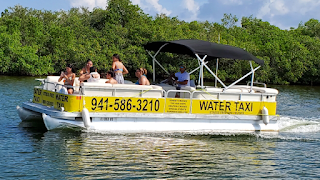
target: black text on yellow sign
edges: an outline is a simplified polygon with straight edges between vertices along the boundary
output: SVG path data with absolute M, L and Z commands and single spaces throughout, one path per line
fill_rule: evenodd
M 234 114 L 255 115 L 260 115 L 263 108 L 264 107 L 266 107 L 269 111 L 269 115 L 275 115 L 276 113 L 276 102 L 257 102 L 235 101 L 229 101 L 209 100 L 193 100 L 192 103 L 192 113 L 197 114 Z
M 39 88 L 35 88 L 34 91 L 33 103 L 38 103 L 47 106 L 52 106 L 56 109 L 59 109 L 59 111 L 61 107 L 64 107 L 65 111 L 74 112 L 79 112 L 80 110 L 81 96 L 68 95 L 62 94 L 55 92 L 50 91 L 41 89 Z
M 188 99 L 171 98 L 168 98 L 166 99 L 166 103 L 165 112 L 168 113 L 189 113 L 190 111 L 190 100 Z
M 35 103 L 42 103 L 42 97 L 41 99 L 42 95 L 42 89 L 36 88 L 34 88 L 34 92 L 33 101 Z
M 162 98 L 131 98 L 123 97 L 125 98 L 115 97 L 85 97 L 85 101 L 86 101 L 85 107 L 91 112 L 130 112 L 137 113 L 135 112 L 146 113 L 163 113 L 164 111 L 165 100 Z

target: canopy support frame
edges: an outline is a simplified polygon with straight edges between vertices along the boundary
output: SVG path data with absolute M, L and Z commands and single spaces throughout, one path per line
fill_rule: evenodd
M 226 88 L 227 86 L 217 77 L 215 73 L 213 73 L 209 67 L 208 68 L 207 64 L 204 63 L 204 61 L 207 56 L 207 54 L 202 60 L 198 54 L 195 54 L 197 58 L 201 63 L 200 69 L 201 77 L 201 86 L 202 90 L 204 86 L 203 85 L 203 67 L 205 67 L 217 80 L 220 84 Z
M 219 58 L 217 58 L 216 63 L 216 74 L 218 77 L 218 70 L 219 64 L 218 66 L 219 62 Z M 217 78 L 215 78 L 215 86 L 217 89 Z M 219 35 L 220 35 L 220 34 L 219 33 Z M 220 37 L 219 36 L 219 38 L 220 38 Z
M 199 66 L 190 72 L 188 73 L 190 74 L 194 73 L 196 71 L 201 67 Z M 203 64 L 207 64 L 209 62 L 207 61 Z
M 197 54 L 194 55 L 196 56 L 198 61 L 199 67 L 198 67 L 190 72 L 189 74 L 191 74 L 198 70 L 200 67 L 199 77 L 199 81 L 198 86 L 200 83 L 202 89 L 204 88 L 204 84 L 203 79 L 204 79 L 204 75 L 203 71 L 204 67 L 215 77 L 215 87 L 217 87 L 217 80 L 224 88 L 223 92 L 236 84 L 248 76 L 252 74 L 251 79 L 250 93 L 252 93 L 253 84 L 255 73 L 255 71 L 259 69 L 261 66 L 261 65 L 253 69 L 253 66 L 251 61 L 249 61 L 250 65 L 251 71 L 231 84 L 228 86 L 227 86 L 219 79 L 217 75 L 218 71 L 218 64 L 219 60 L 217 57 L 216 68 L 216 74 L 212 72 L 212 70 L 207 66 L 208 60 L 206 63 L 205 60 L 207 57 L 207 55 L 206 55 L 202 58 Z M 155 83 L 155 63 L 156 63 L 169 75 L 171 74 L 157 61 L 156 57 L 164 46 L 165 46 L 170 43 L 166 43 L 162 45 L 157 52 L 153 55 L 147 50 L 148 54 L 152 57 L 153 61 L 153 83 Z
M 231 84 L 227 87 L 225 87 L 224 91 L 228 89 L 236 84 L 248 76 L 252 74 L 254 75 L 255 71 L 257 70 L 262 66 L 259 66 L 254 69 L 253 69 L 251 61 L 249 61 L 251 65 L 251 71 L 242 77 L 240 78 L 236 81 Z M 253 82 L 254 78 L 254 76 L 252 76 L 251 81 L 251 86 L 250 90 L 251 89 L 250 91 L 252 91 Z
M 150 56 L 152 57 L 153 61 L 153 83 L 155 83 L 155 63 L 157 63 L 169 76 L 170 74 L 156 59 L 156 57 L 164 46 L 165 46 L 169 43 L 166 43 L 162 45 L 154 55 L 153 55 L 148 51 L 147 51 Z
M 254 69 L 253 68 L 252 62 L 250 61 L 249 61 L 251 69 L 252 75 L 251 80 L 250 93 L 252 93 L 253 84 L 255 73 Z

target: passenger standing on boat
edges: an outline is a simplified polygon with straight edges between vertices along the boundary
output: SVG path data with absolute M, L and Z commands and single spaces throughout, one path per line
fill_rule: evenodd
M 135 73 L 136 77 L 140 78 L 138 80 L 139 85 L 150 85 L 150 83 L 146 76 L 143 74 L 147 74 L 143 71 L 146 70 L 142 68 L 138 68 Z
M 114 78 L 114 72 L 112 71 L 108 71 L 106 75 L 106 78 L 109 80 L 104 83 L 117 84 L 118 84 L 116 80 Z
M 112 68 L 114 70 L 115 74 L 115 80 L 120 84 L 124 84 L 124 80 L 123 75 L 128 74 L 128 71 L 121 61 L 121 60 L 118 54 L 114 54 L 112 58 L 113 61 Z
M 75 78 L 75 73 L 72 72 L 72 66 L 70 63 L 66 68 L 66 72 L 61 72 L 60 78 L 58 79 L 58 83 L 59 82 L 64 79 L 64 83 L 65 87 L 67 90 L 68 94 L 73 94 L 74 91 L 73 86 Z

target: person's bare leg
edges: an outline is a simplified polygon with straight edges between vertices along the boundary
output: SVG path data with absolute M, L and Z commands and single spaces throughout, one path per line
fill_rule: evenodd
M 68 94 L 73 94 L 73 89 L 68 89 L 67 92 L 68 90 Z

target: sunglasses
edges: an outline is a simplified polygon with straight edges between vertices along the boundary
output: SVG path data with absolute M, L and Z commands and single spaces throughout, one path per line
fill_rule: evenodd
M 182 66 L 180 66 L 180 68 L 185 68 Z

